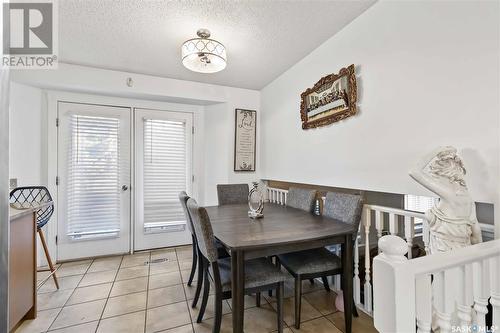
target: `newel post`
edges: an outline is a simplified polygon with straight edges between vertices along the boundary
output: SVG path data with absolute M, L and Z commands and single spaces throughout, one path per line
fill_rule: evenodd
M 412 275 L 408 259 L 405 256 L 408 250 L 408 244 L 401 238 L 394 235 L 388 235 L 380 238 L 378 245 L 381 253 L 373 259 L 373 288 L 374 324 L 377 330 L 383 333 L 396 332 L 415 332 L 416 327 L 415 318 L 415 277 Z

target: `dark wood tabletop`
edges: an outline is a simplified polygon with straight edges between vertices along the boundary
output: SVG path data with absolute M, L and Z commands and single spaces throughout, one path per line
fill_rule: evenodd
M 353 232 L 353 226 L 345 223 L 321 216 L 316 216 L 308 212 L 285 206 L 267 203 L 264 208 L 264 218 L 254 219 L 248 217 L 248 205 L 244 204 L 217 206 L 206 207 L 209 216 L 212 223 L 214 234 L 228 249 L 244 249 L 248 250 L 280 245 L 293 244 L 318 240 Z
M 252 219 L 248 217 L 248 206 L 244 204 L 205 207 L 211 220 L 214 236 L 229 250 L 231 257 L 231 277 L 233 320 L 233 333 L 243 333 L 244 309 L 245 260 L 260 257 L 272 256 L 284 253 L 310 249 L 336 244 L 341 244 L 343 275 L 342 273 L 346 333 L 350 333 L 352 326 L 352 272 L 353 268 L 352 247 L 352 235 L 354 230 L 352 226 L 337 220 L 321 216 L 316 216 L 311 213 L 297 209 L 280 205 L 267 203 L 263 213 L 265 217 L 258 219 Z

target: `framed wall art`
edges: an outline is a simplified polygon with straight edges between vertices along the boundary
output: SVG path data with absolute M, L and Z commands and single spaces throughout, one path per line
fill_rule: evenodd
M 331 74 L 322 78 L 311 88 L 309 88 L 301 94 L 300 115 L 301 113 L 302 129 L 308 129 L 327 125 L 341 120 L 356 114 L 357 88 L 355 72 L 355 65 L 350 65 L 349 67 L 341 69 L 338 74 Z
M 235 109 L 235 138 L 234 161 L 234 171 L 255 171 L 256 157 L 256 110 Z

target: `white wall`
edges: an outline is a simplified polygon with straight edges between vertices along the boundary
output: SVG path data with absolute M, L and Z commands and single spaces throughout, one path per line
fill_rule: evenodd
M 397 193 L 430 194 L 409 178 L 407 172 L 419 157 L 439 145 L 453 145 L 459 148 L 465 161 L 470 189 L 476 201 L 495 202 L 498 191 L 499 153 L 499 2 L 414 1 L 410 2 L 380 1 L 261 91 L 263 178 Z M 299 111 L 300 94 L 322 77 L 355 63 L 358 81 L 359 115 L 320 129 L 302 130 Z
M 10 90 L 10 125 L 10 159 L 9 164 L 10 178 L 18 178 L 18 186 L 41 185 L 46 185 L 46 175 L 46 130 L 45 125 L 46 113 L 44 110 L 46 103 L 45 95 L 41 89 L 21 84 L 11 83 Z
M 249 183 L 260 180 L 260 169 L 261 167 L 259 137 L 260 122 L 259 99 L 247 100 L 244 105 L 235 103 L 234 101 L 205 107 L 205 148 L 206 146 L 205 155 L 205 205 L 218 205 L 216 189 L 216 184 L 235 183 Z M 257 110 L 257 139 L 256 172 L 234 172 L 234 144 L 235 108 Z
M 215 184 L 231 182 L 249 182 L 259 177 L 259 158 L 256 173 L 235 173 L 232 166 L 234 138 L 234 108 L 260 109 L 260 95 L 258 91 L 221 86 L 115 71 L 59 63 L 59 70 L 31 71 L 15 71 L 12 78 L 18 88 L 18 94 L 13 94 L 11 103 L 19 115 L 32 119 L 25 123 L 17 122 L 12 124 L 12 131 L 18 133 L 13 140 L 12 147 L 26 148 L 20 137 L 25 130 L 33 130 L 34 135 L 45 137 L 46 120 L 37 118 L 40 106 L 47 104 L 40 100 L 43 90 L 53 90 L 92 94 L 114 97 L 164 102 L 183 103 L 189 105 L 200 105 L 207 109 L 206 115 L 199 118 L 197 133 L 202 134 L 204 156 L 194 156 L 194 161 L 202 159 L 201 171 L 196 176 L 195 182 L 203 182 L 200 186 L 203 190 L 198 200 L 204 204 L 217 204 Z M 10 152 L 14 160 L 21 161 L 11 166 L 12 174 L 17 173 L 20 179 L 35 177 L 18 165 L 26 158 L 23 149 L 14 149 Z M 38 142 L 34 147 L 28 147 L 30 152 L 34 151 L 34 156 L 40 155 Z M 133 87 L 128 87 L 125 80 L 131 76 L 134 82 Z M 42 165 L 39 170 L 46 175 Z M 257 154 L 260 149 L 257 142 Z M 209 160 L 204 158 L 210 156 Z

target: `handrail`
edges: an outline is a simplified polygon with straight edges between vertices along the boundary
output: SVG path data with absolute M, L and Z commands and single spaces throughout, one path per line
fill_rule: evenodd
M 396 208 L 377 205 L 367 204 L 365 204 L 364 207 L 365 208 L 386 213 L 390 213 L 398 215 L 402 215 L 416 218 L 420 219 L 424 219 L 425 217 L 425 213 L 418 212 L 412 211 Z
M 417 275 L 427 274 L 445 270 L 455 267 L 458 265 L 463 265 L 478 261 L 496 255 L 500 254 L 500 239 L 490 241 L 477 244 L 453 250 L 453 251 L 434 254 L 431 256 L 423 256 L 407 262 L 410 264 L 403 266 L 399 266 L 395 269 L 401 269 L 408 270 L 410 274 Z
M 392 235 L 382 237 L 379 242 L 382 253 L 374 258 L 374 326 L 381 332 L 431 332 L 431 326 L 436 326 L 443 332 L 485 332 L 488 300 L 489 298 L 493 311 L 493 325 L 500 329 L 500 239 L 473 245 L 443 253 L 435 254 L 409 260 L 404 255 L 407 251 L 405 242 L 400 238 Z M 453 321 L 454 317 L 458 318 L 459 322 Z

